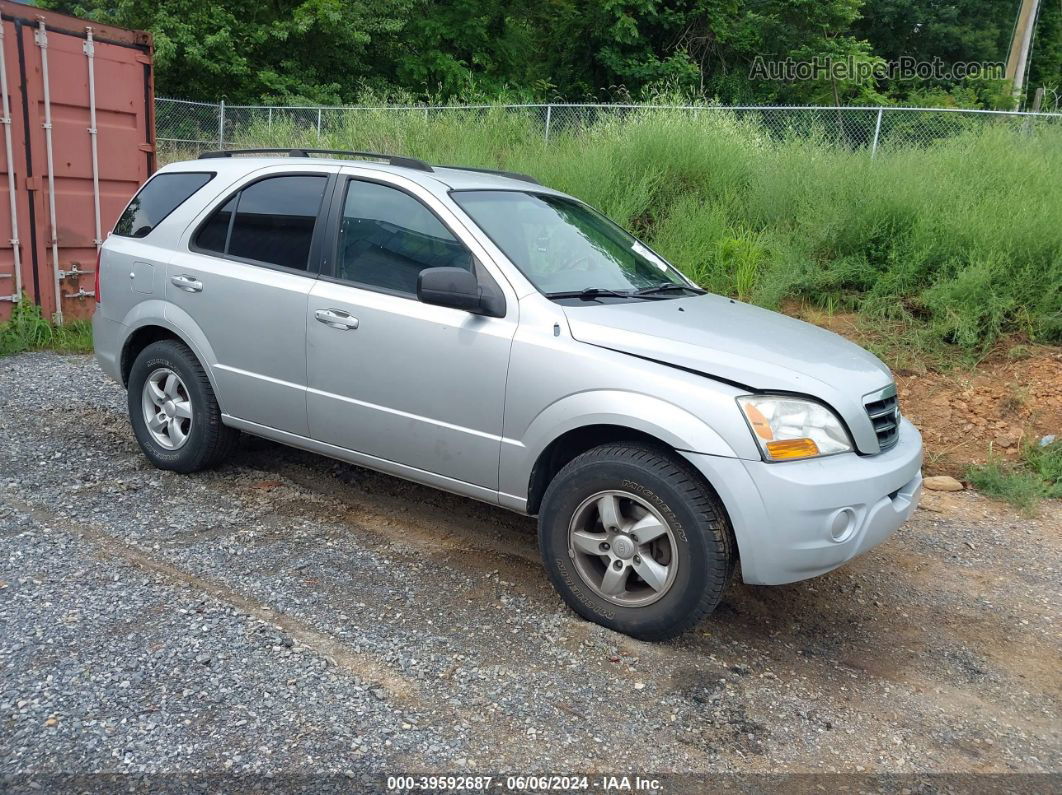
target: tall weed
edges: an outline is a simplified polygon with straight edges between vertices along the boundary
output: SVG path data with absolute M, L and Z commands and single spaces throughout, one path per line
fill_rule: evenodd
M 54 325 L 43 317 L 40 307 L 33 303 L 24 295 L 22 301 L 14 305 L 9 320 L 0 324 L 0 356 L 26 351 L 46 348 L 71 353 L 86 353 L 92 350 L 91 326 L 87 320 L 74 320 L 60 326 Z
M 760 127 L 723 110 L 640 110 L 565 127 L 555 122 L 547 145 L 538 109 L 514 112 L 497 107 L 486 110 L 377 110 L 344 115 L 341 126 L 329 126 L 318 142 L 315 129 L 280 123 L 243 127 L 237 145 L 297 145 L 403 153 L 431 161 L 523 171 L 595 205 L 653 245 L 706 288 L 772 307 L 791 297 L 820 306 L 859 310 L 869 322 L 903 329 L 911 345 L 948 347 L 975 355 L 988 349 L 1001 335 L 1017 331 L 1044 343 L 1062 342 L 1062 124 L 1041 126 L 1029 133 L 1007 123 L 968 125 L 933 143 L 890 146 L 872 160 L 865 149 L 850 150 L 822 133 L 772 137 Z

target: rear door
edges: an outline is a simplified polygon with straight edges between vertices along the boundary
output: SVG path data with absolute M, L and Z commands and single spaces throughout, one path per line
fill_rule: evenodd
M 517 321 L 518 304 L 503 278 L 485 265 L 486 255 L 449 209 L 429 192 L 406 180 L 377 172 L 372 177 L 341 177 L 336 189 L 326 256 L 330 265 L 311 291 L 307 314 L 308 411 L 312 438 L 407 467 L 492 491 L 497 489 L 506 379 L 511 344 Z M 419 303 L 416 294 L 417 275 L 423 268 L 441 266 L 474 268 L 482 286 L 506 295 L 507 316 L 499 318 L 480 316 L 462 310 Z
M 324 168 L 266 173 L 260 173 L 212 205 L 190 229 L 187 248 L 178 253 L 167 266 L 166 296 L 169 303 L 177 312 L 186 312 L 204 333 L 212 348 L 219 401 L 226 415 L 304 436 L 308 435 L 306 408 L 306 363 L 305 358 L 307 297 L 315 281 L 321 233 L 319 218 L 335 169 Z

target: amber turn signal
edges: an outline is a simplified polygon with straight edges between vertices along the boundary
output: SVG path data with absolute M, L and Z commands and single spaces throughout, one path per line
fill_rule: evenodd
M 798 439 L 792 439 L 772 441 L 767 442 L 765 446 L 772 459 L 777 460 L 796 459 L 810 457 L 819 455 L 819 450 L 815 442 L 807 437 Z
M 755 405 L 749 403 L 744 406 L 744 410 L 749 421 L 755 433 L 764 441 L 769 441 L 774 439 L 773 432 L 768 421 L 764 415 Z

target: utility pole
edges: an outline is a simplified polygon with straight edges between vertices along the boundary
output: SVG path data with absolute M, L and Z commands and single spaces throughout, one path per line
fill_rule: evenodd
M 1020 100 L 1023 92 L 1025 77 L 1032 40 L 1038 14 L 1039 0 L 1022 0 L 1014 31 L 1006 67 L 1005 77 L 1012 81 L 1013 95 Z

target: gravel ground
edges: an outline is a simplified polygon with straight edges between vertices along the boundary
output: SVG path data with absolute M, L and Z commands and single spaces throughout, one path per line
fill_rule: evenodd
M 1062 773 L 1060 598 L 1061 522 L 1058 502 L 1028 520 L 973 494 L 931 495 L 909 524 L 882 547 L 826 577 L 782 588 L 733 585 L 718 610 L 694 631 L 669 644 L 644 644 L 579 620 L 550 589 L 538 561 L 532 519 L 259 440 L 245 439 L 233 461 L 213 472 L 186 477 L 153 469 L 140 454 L 125 417 L 125 394 L 86 357 L 28 354 L 0 360 L 0 773 L 327 773 L 379 787 L 380 776 L 400 772 L 913 772 Z

